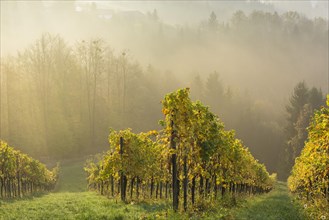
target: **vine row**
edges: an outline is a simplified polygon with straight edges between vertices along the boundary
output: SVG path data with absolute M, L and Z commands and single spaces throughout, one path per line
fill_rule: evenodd
M 118 131 L 111 130 L 109 136 L 110 150 L 97 159 L 89 160 L 86 165 L 85 169 L 88 175 L 89 188 L 99 191 L 102 194 L 115 197 L 120 195 L 123 201 L 127 201 L 128 197 L 132 200 L 136 199 L 157 198 L 172 199 L 174 211 L 179 209 L 179 201 L 183 200 L 181 208 L 186 210 L 190 207 L 195 207 L 207 200 L 213 200 L 226 195 L 233 197 L 240 193 L 254 194 L 267 192 L 272 189 L 276 178 L 275 174 L 270 176 L 264 165 L 259 163 L 251 154 L 249 150 L 244 146 L 241 140 L 235 139 L 235 131 L 226 131 L 223 124 L 216 115 L 210 112 L 209 108 L 205 106 L 200 102 L 192 102 L 189 97 L 189 89 L 185 88 L 166 95 L 162 102 L 164 119 L 159 123 L 163 126 L 163 130 L 136 134 L 129 129 Z M 130 195 L 127 196 L 127 190 Z
M 17 198 L 32 194 L 36 192 L 40 192 L 49 191 L 53 189 L 57 181 L 59 168 L 55 167 L 52 171 L 48 170 L 45 165 L 40 162 L 17 150 L 11 147 L 4 141 L 0 141 L 0 198 Z

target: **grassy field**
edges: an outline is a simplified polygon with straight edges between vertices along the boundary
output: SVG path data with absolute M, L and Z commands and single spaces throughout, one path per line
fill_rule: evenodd
M 166 208 L 162 205 L 136 205 L 117 203 L 115 201 L 107 199 L 106 197 L 100 196 L 92 192 L 62 192 L 60 193 L 52 193 L 37 197 L 16 201 L 4 202 L 1 204 L 0 213 L 1 219 L 118 219 L 143 219 L 146 215 L 150 218 L 155 218 L 159 210 Z
M 55 192 L 17 200 L 0 201 L 0 220 L 15 219 L 111 219 L 115 220 L 124 219 L 224 219 L 231 220 L 235 219 L 240 220 L 248 219 L 255 220 L 301 220 L 305 219 L 300 204 L 294 203 L 288 193 L 285 183 L 280 182 L 274 190 L 270 193 L 245 199 L 239 199 L 236 207 L 232 208 L 228 208 L 227 204 L 219 205 L 203 213 L 178 214 L 172 212 L 168 203 L 164 202 L 144 202 L 136 204 L 124 204 L 118 201 L 101 196 L 94 192 L 90 192 L 86 191 L 85 175 L 82 169 L 83 162 L 66 163 L 62 164 L 60 180 Z
M 306 219 L 303 210 L 302 206 L 298 202 L 294 202 L 290 196 L 287 188 L 286 183 L 279 182 L 274 190 L 270 193 L 258 196 L 255 196 L 246 200 L 240 204 L 238 208 L 232 209 L 231 215 L 235 217 L 232 219 L 238 219 L 245 220 L 249 219 L 256 220 L 299 220 Z
M 55 192 L 82 192 L 87 191 L 87 187 L 86 176 L 85 172 L 83 169 L 85 161 L 78 160 L 76 161 L 61 162 L 60 167 L 59 181 L 56 187 Z
M 162 203 L 156 203 L 124 204 L 118 201 L 101 196 L 94 192 L 87 192 L 86 176 L 83 170 L 84 161 L 76 161 L 72 162 L 65 162 L 61 164 L 60 180 L 54 192 L 52 193 L 44 194 L 28 197 L 21 199 L 17 199 L 2 201 L 0 200 L 0 220 L 19 219 L 100 219 L 156 219 L 163 214 L 162 218 L 172 218 L 177 219 L 176 214 L 171 212 L 169 205 Z

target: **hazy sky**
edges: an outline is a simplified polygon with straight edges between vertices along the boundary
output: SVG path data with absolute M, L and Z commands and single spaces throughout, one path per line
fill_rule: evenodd
M 260 1 L 252 0 L 245 1 L 76 1 L 74 7 L 78 10 L 82 10 L 89 7 L 94 2 L 97 8 L 102 9 L 110 9 L 115 12 L 126 11 L 137 11 L 144 14 L 151 12 L 156 8 L 160 20 L 165 23 L 175 25 L 198 25 L 202 21 L 207 20 L 213 10 L 217 15 L 218 20 L 223 21 L 230 18 L 233 13 L 238 10 L 243 10 L 247 15 L 254 10 L 259 10 L 271 12 L 277 11 L 280 14 L 290 10 L 297 11 L 304 14 L 309 17 L 320 17 L 328 18 L 328 0 L 308 0 L 300 1 L 290 0 L 282 1 L 264 0 Z M 61 14 L 51 14 L 57 18 L 50 22 L 38 18 L 35 13 L 39 10 L 38 5 L 39 1 L 15 1 L 1 0 L 1 54 L 2 56 L 27 46 L 43 32 L 59 33 L 68 39 L 80 38 L 72 33 L 72 28 L 70 28 L 64 34 L 63 31 L 67 23 Z M 42 1 L 45 6 L 51 6 L 55 3 L 67 3 L 67 1 Z M 34 8 L 34 12 L 30 13 L 30 9 L 26 10 L 27 7 Z M 42 14 L 46 15 L 50 9 L 42 11 Z M 15 21 L 10 17 L 12 16 L 16 17 Z M 90 36 L 79 36 L 83 38 Z M 14 43 L 13 39 L 16 39 Z
M 272 13 L 276 11 L 280 14 L 293 10 L 303 14 L 310 18 L 319 17 L 328 18 L 328 0 L 322 1 L 307 0 L 301 1 L 290 0 L 282 1 L 265 0 L 261 1 L 250 0 L 246 1 L 78 1 L 74 2 L 62 1 L 1 1 L 1 56 L 15 55 L 19 49 L 21 51 L 40 37 L 42 33 L 47 32 L 54 34 L 60 34 L 70 45 L 74 45 L 78 40 L 100 37 L 106 40 L 116 51 L 129 50 L 134 58 L 143 65 L 151 64 L 159 68 L 173 70 L 173 65 L 176 72 L 184 73 L 203 71 L 207 72 L 219 69 L 227 74 L 226 80 L 230 85 L 237 80 L 234 76 L 242 79 L 240 75 L 228 73 L 239 73 L 240 69 L 234 69 L 236 65 L 232 65 L 226 70 L 228 56 L 235 60 L 238 56 L 243 60 L 256 59 L 251 50 L 227 43 L 218 48 L 221 53 L 209 57 L 209 48 L 195 46 L 181 46 L 174 55 L 163 51 L 167 49 L 160 46 L 152 34 L 152 30 L 136 26 L 136 30 L 126 29 L 123 24 L 110 24 L 106 20 L 88 16 L 88 10 L 92 10 L 92 2 L 104 15 L 128 11 L 132 13 L 125 13 L 125 16 L 132 16 L 129 22 L 134 23 L 136 16 L 142 16 L 156 9 L 160 20 L 165 24 L 198 26 L 202 21 L 207 21 L 211 12 L 215 12 L 219 21 L 226 21 L 231 18 L 232 14 L 238 10 L 243 10 L 247 15 L 256 9 Z M 307 65 L 308 68 L 314 68 L 322 65 L 328 53 L 320 55 L 316 53 L 317 59 L 307 59 L 309 62 L 319 60 L 318 64 Z M 260 73 L 267 70 L 268 64 L 258 65 Z M 255 72 L 252 60 L 246 63 L 251 72 Z M 168 37 L 173 29 L 165 25 Z M 300 66 L 289 65 L 289 68 L 295 69 Z M 74 12 L 79 10 L 86 10 L 87 13 Z M 321 69 L 313 74 L 323 74 Z M 328 88 L 328 86 L 319 85 L 314 83 L 314 85 Z M 303 68 L 295 72 L 307 71 Z M 160 54 L 167 54 L 157 58 Z M 185 61 L 177 63 L 177 60 Z M 310 80 L 315 77 L 309 76 Z
M 328 19 L 328 0 L 287 0 L 283 1 L 273 0 L 258 0 L 225 1 L 220 1 L 148 1 L 77 1 L 77 5 L 89 4 L 95 2 L 99 8 L 105 8 L 117 10 L 136 10 L 145 13 L 149 11 L 153 11 L 154 7 L 158 9 L 158 14 L 163 21 L 173 24 L 192 23 L 199 21 L 199 17 L 208 14 L 212 11 L 219 11 L 225 14 L 227 10 L 231 13 L 234 10 L 245 10 L 251 8 L 259 9 L 261 6 L 263 11 L 264 10 L 272 11 L 273 9 L 278 12 L 297 11 L 311 18 L 318 17 L 323 17 Z M 182 10 L 180 15 L 174 12 L 180 9 Z M 198 6 L 197 15 L 195 10 L 194 5 Z

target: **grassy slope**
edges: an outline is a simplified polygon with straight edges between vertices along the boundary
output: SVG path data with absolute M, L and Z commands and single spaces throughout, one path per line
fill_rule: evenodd
M 85 161 L 71 161 L 69 162 L 64 162 L 60 164 L 60 167 L 59 182 L 56 187 L 55 192 L 82 192 L 87 191 L 87 188 L 86 175 L 83 169 Z
M 241 206 L 237 208 L 232 210 L 232 216 L 235 216 L 235 219 L 239 219 L 244 220 L 244 219 L 263 220 L 300 220 L 305 219 L 301 205 L 298 203 L 293 201 L 289 194 L 286 184 L 287 183 L 279 182 L 276 187 L 272 192 L 260 196 L 256 196 L 245 201 Z
M 156 215 L 157 210 L 162 209 L 161 205 L 156 206 L 146 205 L 125 205 L 119 202 L 117 203 L 104 197 L 91 192 L 76 192 L 74 193 L 65 192 L 61 193 L 52 193 L 39 197 L 31 198 L 18 201 L 6 202 L 0 206 L 0 219 L 76 219 L 138 219 L 144 216 L 148 216 L 151 217 Z
M 163 213 L 171 207 L 163 203 L 153 204 L 141 203 L 137 205 L 131 204 L 127 204 L 127 205 L 115 200 L 110 200 L 103 196 L 101 196 L 94 192 L 87 192 L 85 174 L 82 168 L 84 162 L 77 162 L 61 164 L 60 180 L 55 192 L 17 200 L 0 201 L 0 220 L 19 219 L 93 219 L 153 219 Z M 174 213 L 168 213 L 168 218 L 176 218 Z
M 253 197 L 239 204 L 237 208 L 229 209 L 219 207 L 200 216 L 190 215 L 179 215 L 172 212 L 169 205 L 165 203 L 155 203 L 123 204 L 114 200 L 107 199 L 105 196 L 101 196 L 93 192 L 87 192 L 84 172 L 81 168 L 83 167 L 83 162 L 76 162 L 62 165 L 60 182 L 54 193 L 31 197 L 18 200 L 0 201 L 0 219 L 84 219 L 181 219 L 251 219 L 260 220 L 275 219 L 286 220 L 303 219 L 300 208 L 298 205 L 292 203 L 287 191 L 287 188 L 284 183 L 279 183 L 276 189 L 268 194 Z

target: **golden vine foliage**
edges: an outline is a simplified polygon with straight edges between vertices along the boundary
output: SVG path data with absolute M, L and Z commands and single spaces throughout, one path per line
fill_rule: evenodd
M 309 202 L 316 209 L 315 213 L 318 215 L 325 215 L 329 217 L 329 176 L 329 95 L 327 95 L 327 107 L 323 107 L 318 111 L 315 112 L 308 128 L 308 138 L 304 148 L 302 151 L 300 156 L 296 158 L 294 167 L 293 167 L 291 175 L 288 180 L 288 184 L 291 191 L 298 194 L 302 199 Z
M 253 157 L 247 148 L 243 146 L 242 142 L 234 137 L 234 131 L 225 131 L 224 126 L 217 116 L 210 112 L 208 107 L 203 106 L 199 101 L 193 103 L 189 97 L 189 89 L 185 88 L 169 94 L 164 98 L 162 111 L 166 117 L 163 123 L 165 126 L 164 138 L 168 140 L 173 128 L 177 133 L 177 141 L 178 146 L 177 150 L 179 163 L 182 167 L 183 161 L 183 155 L 186 154 L 189 159 L 188 165 L 190 166 L 189 173 L 190 181 L 193 176 L 204 176 L 207 178 L 216 177 L 216 184 L 245 184 L 256 187 L 262 190 L 270 190 L 273 186 L 273 180 L 269 175 L 264 165 L 260 164 Z M 174 127 L 169 126 L 171 121 L 173 121 Z M 182 174 L 180 178 L 182 181 Z
M 51 171 L 47 169 L 45 165 L 40 162 L 17 150 L 11 147 L 4 141 L 0 141 L 0 188 L 1 190 L 0 197 L 6 198 L 13 197 L 19 197 L 39 191 L 48 191 L 54 188 L 58 178 L 58 174 L 59 170 L 58 166 Z
M 151 131 L 147 133 L 142 133 L 136 134 L 131 132 L 131 128 L 126 130 L 118 131 L 111 130 L 109 137 L 110 149 L 98 162 L 88 161 L 85 170 L 88 174 L 89 185 L 100 183 L 100 182 L 107 183 L 112 175 L 115 180 L 119 180 L 119 174 L 122 170 L 129 180 L 137 177 L 141 180 L 147 180 L 153 177 L 156 178 L 160 178 L 164 175 L 160 165 L 162 159 L 161 155 L 162 151 L 161 146 L 151 139 L 157 135 L 157 131 Z M 120 137 L 122 137 L 124 141 L 123 146 L 123 153 L 121 158 L 120 151 Z
M 240 192 L 259 193 L 271 190 L 275 181 L 275 177 L 268 174 L 264 165 L 258 162 L 240 140 L 236 139 L 234 131 L 225 131 L 222 121 L 200 102 L 192 102 L 189 97 L 189 89 L 185 88 L 166 95 L 162 102 L 163 106 L 162 111 L 165 119 L 159 123 L 165 128 L 159 132 L 153 131 L 146 133 L 135 134 L 129 129 L 121 131 L 111 131 L 109 136 L 110 150 L 97 162 L 90 161 L 85 168 L 87 172 L 90 186 L 103 192 L 103 189 L 115 184 L 113 180 L 119 181 L 121 171 L 131 182 L 130 186 L 133 193 L 135 178 L 140 179 L 144 189 L 150 187 L 152 196 L 152 186 L 155 182 L 161 189 L 162 183 L 171 185 L 172 175 L 170 158 L 172 154 L 177 154 L 177 167 L 178 179 L 181 184 L 188 179 L 188 186 L 193 193 L 192 198 L 197 194 L 204 199 L 216 197 L 218 188 L 235 193 Z M 172 150 L 169 145 L 173 134 L 177 148 Z M 124 138 L 123 155 L 120 154 L 120 137 Z M 202 189 L 196 194 L 196 187 Z M 139 186 L 135 186 L 137 192 Z M 180 188 L 184 187 L 180 184 Z

